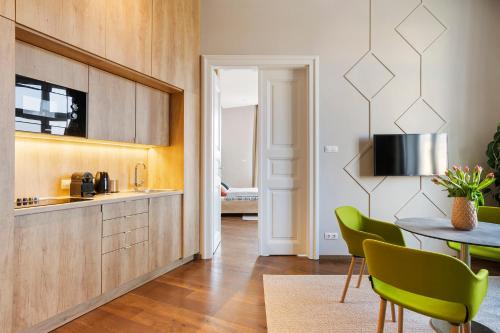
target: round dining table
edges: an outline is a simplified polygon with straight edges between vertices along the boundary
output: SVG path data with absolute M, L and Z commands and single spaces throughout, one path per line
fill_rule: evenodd
M 470 231 L 464 231 L 453 228 L 450 220 L 443 218 L 404 218 L 396 221 L 395 224 L 403 230 L 407 231 L 415 235 L 419 235 L 431 238 L 460 243 L 461 245 L 459 253 L 459 258 L 470 267 L 471 263 L 469 246 L 474 245 L 500 248 L 500 224 L 480 222 L 476 228 Z M 473 321 L 471 325 L 466 325 L 464 329 L 465 333 L 475 332 L 474 333 L 482 332 L 493 333 L 495 332 L 483 324 Z M 450 332 L 450 324 L 444 321 L 436 319 L 431 319 L 431 325 L 434 330 L 441 333 L 446 333 Z

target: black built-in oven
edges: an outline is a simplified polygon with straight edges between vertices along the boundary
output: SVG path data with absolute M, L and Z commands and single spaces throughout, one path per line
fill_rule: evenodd
M 15 108 L 16 130 L 19 131 L 57 135 L 81 137 L 86 137 L 87 121 L 87 93 L 19 75 L 16 75 Z

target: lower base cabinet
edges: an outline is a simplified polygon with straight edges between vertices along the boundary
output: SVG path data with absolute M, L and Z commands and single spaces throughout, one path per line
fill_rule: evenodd
M 19 216 L 15 218 L 14 238 L 14 274 L 13 332 L 21 331 L 101 294 L 101 239 L 102 217 L 100 206 L 90 207 Z
M 158 197 L 150 199 L 149 216 L 149 240 L 150 244 L 149 261 L 149 269 L 152 271 L 165 266 L 181 258 L 182 256 L 182 195 L 172 195 L 170 196 Z
M 135 279 L 161 268 L 165 268 L 182 258 L 182 193 L 145 199 L 119 202 L 80 208 L 74 208 L 48 212 L 20 215 L 15 218 L 14 237 L 14 295 L 12 332 L 24 331 L 58 315 L 65 321 L 64 312 L 113 290 Z
M 128 246 L 102 255 L 102 292 L 104 293 L 145 274 L 149 272 L 148 267 L 148 241 L 143 242 Z

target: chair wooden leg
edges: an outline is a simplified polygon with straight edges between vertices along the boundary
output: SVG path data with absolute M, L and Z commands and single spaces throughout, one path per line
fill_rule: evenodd
M 381 298 L 380 302 L 379 315 L 377 329 L 377 333 L 383 333 L 384 329 L 385 318 L 386 312 L 387 301 L 386 300 Z
M 359 274 L 359 276 L 356 288 L 360 288 L 360 287 L 362 280 L 365 268 L 366 263 L 366 259 L 364 257 L 362 260 L 361 268 Z
M 392 322 L 396 322 L 395 307 L 394 303 L 390 302 L 391 308 L 391 318 Z
M 461 326 L 462 327 L 462 331 L 465 333 L 471 333 L 471 322 L 468 322 Z
M 398 306 L 398 333 L 403 333 L 403 323 L 404 321 L 403 316 L 404 308 L 402 306 Z
M 351 261 L 349 268 L 347 277 L 344 288 L 341 298 L 340 303 L 344 303 L 345 299 L 352 275 L 355 263 L 355 258 L 356 257 L 352 256 Z
M 451 326 L 450 331 L 450 333 L 459 333 L 460 331 L 460 326 L 450 325 Z

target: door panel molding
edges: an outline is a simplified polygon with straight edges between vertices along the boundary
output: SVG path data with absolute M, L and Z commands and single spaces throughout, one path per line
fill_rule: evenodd
M 307 217 L 305 237 L 305 255 L 311 259 L 319 259 L 319 202 L 318 198 L 319 140 L 319 57 L 315 56 L 245 55 L 202 55 L 202 62 L 202 188 L 201 195 L 202 217 L 200 228 L 201 235 L 200 240 L 201 257 L 205 259 L 212 259 L 213 226 L 212 222 L 213 212 L 213 169 L 214 145 L 212 98 L 212 85 L 211 72 L 219 68 L 257 68 L 261 69 L 298 68 L 306 68 L 307 94 L 307 137 L 305 141 L 307 145 L 307 160 L 306 164 L 307 182 Z M 272 156 L 273 161 L 287 160 L 298 153 L 289 143 L 285 145 L 280 144 L 281 148 L 288 145 L 289 152 L 280 152 Z M 292 183 L 299 181 L 293 177 L 285 187 L 274 187 L 278 184 L 270 184 L 276 190 L 285 189 L 289 190 L 298 187 Z M 263 247 L 261 222 L 259 224 L 259 249 L 260 255 L 268 255 Z M 262 142 L 261 146 L 269 146 L 271 142 Z M 262 172 L 260 176 L 268 178 L 269 175 Z M 292 166 L 292 172 L 296 174 L 297 170 Z M 286 239 L 282 242 L 290 243 L 290 239 Z M 277 170 L 291 170 L 277 167 Z M 271 165 L 267 170 L 273 170 Z M 288 179 L 288 175 L 283 175 Z

